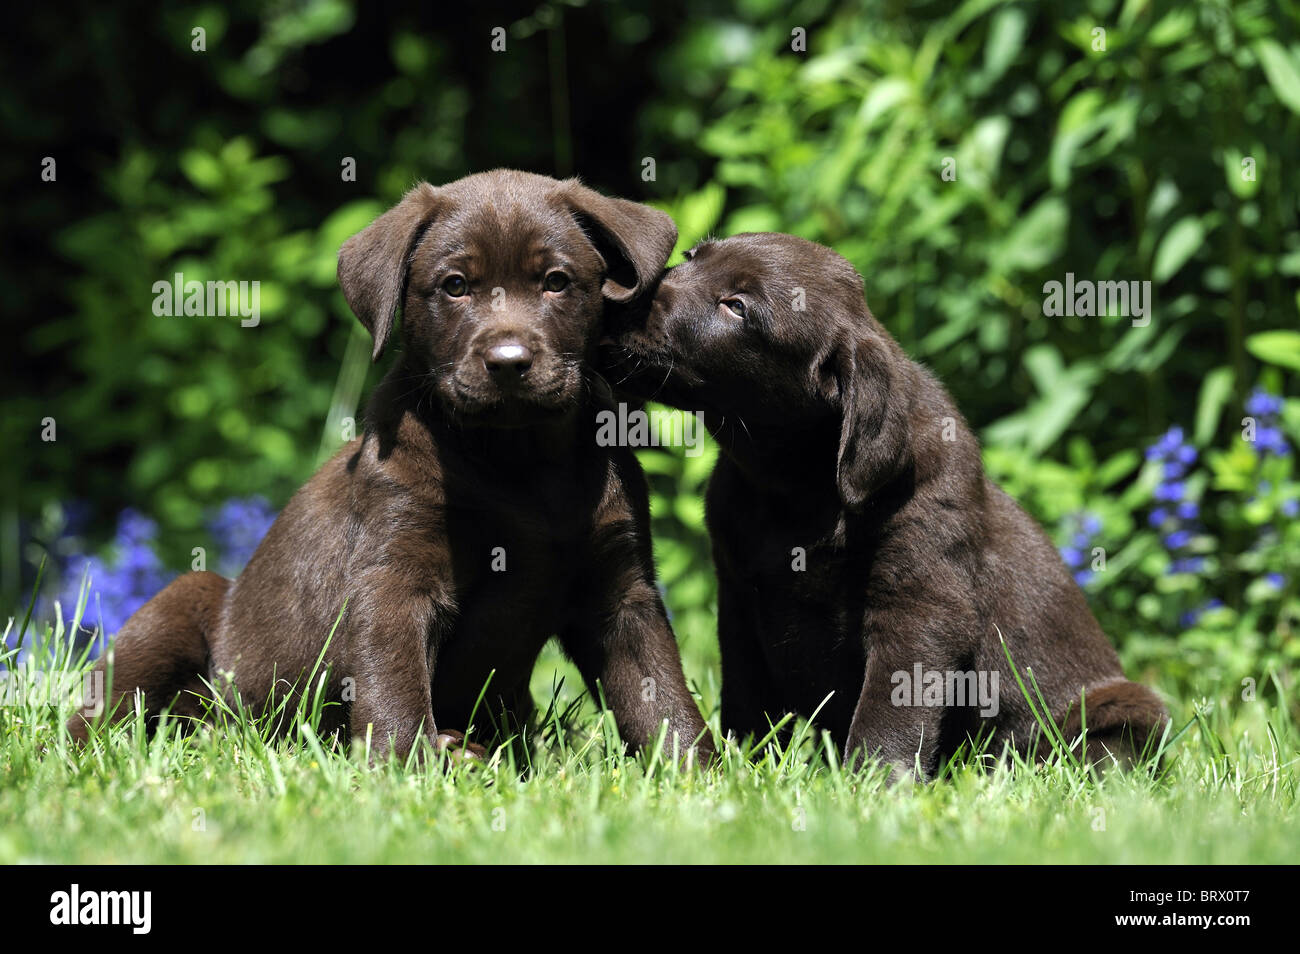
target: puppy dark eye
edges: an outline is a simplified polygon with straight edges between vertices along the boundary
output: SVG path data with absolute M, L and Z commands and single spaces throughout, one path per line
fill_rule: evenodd
M 740 299 L 733 298 L 724 300 L 720 303 L 738 318 L 744 319 L 747 313 L 744 303 Z
M 559 292 L 564 290 L 570 282 L 566 274 L 560 271 L 551 271 L 546 276 L 544 282 L 544 287 L 547 292 Z
M 442 285 L 443 290 L 451 297 L 462 297 L 468 292 L 468 284 L 465 278 L 459 275 L 452 275 L 445 279 Z

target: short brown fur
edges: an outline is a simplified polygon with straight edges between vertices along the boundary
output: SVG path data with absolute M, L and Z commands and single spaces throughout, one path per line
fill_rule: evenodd
M 505 170 L 474 175 L 442 187 L 422 184 L 342 248 L 338 272 L 345 297 L 374 339 L 374 357 L 384 352 L 401 304 L 403 352 L 369 402 L 365 434 L 342 449 L 290 500 L 237 580 L 193 572 L 172 583 L 126 622 L 113 644 L 112 713 L 123 715 L 125 697 L 140 689 L 151 720 L 166 706 L 183 715 L 199 715 L 206 679 L 258 710 L 310 672 L 346 602 L 341 622 L 324 658 L 329 672 L 327 721 L 361 735 L 372 730 L 375 752 L 406 756 L 423 736 L 435 743 L 439 726 L 468 724 L 483 686 L 489 686 L 477 723 L 504 715 L 501 732 L 516 730 L 532 709 L 528 681 L 542 644 L 556 635 L 594 694 L 600 688 L 626 741 L 640 746 L 666 722 L 684 748 L 698 742 L 701 759 L 712 751 L 653 579 L 645 479 L 629 449 L 596 447 L 594 419 L 606 390 L 589 369 L 606 302 L 634 299 L 657 276 L 676 239 L 672 220 L 651 208 L 601 195 L 577 183 Z M 68 728 L 85 740 L 89 725 L 77 716 Z
M 1023 750 L 1049 748 L 1007 662 L 1002 638 L 1022 675 L 1030 670 L 1070 742 L 1079 735 L 1082 696 L 1091 756 L 1124 746 L 1129 757 L 1160 735 L 1168 716 L 1152 690 L 1125 680 L 1119 661 L 1051 542 L 1030 517 L 984 474 L 978 442 L 933 374 L 909 358 L 865 306 L 861 279 L 849 263 L 827 248 L 787 235 L 751 234 L 703 244 L 663 277 L 650 308 L 626 312 L 607 356 L 611 378 L 637 395 L 700 411 L 723 450 L 708 487 L 707 518 L 718 576 L 723 730 L 734 735 L 763 734 L 784 712 L 816 717 L 850 759 L 868 753 L 931 777 L 960 744 L 984 727 Z M 898 673 L 912 674 L 917 663 L 926 672 L 998 673 L 998 712 L 985 720 L 973 706 L 897 706 L 892 699 Z

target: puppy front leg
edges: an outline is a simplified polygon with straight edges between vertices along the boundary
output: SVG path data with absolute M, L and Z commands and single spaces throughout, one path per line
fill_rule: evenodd
M 354 609 L 350 611 L 348 664 L 355 681 L 349 724 L 354 737 L 364 737 L 370 726 L 373 761 L 382 760 L 389 752 L 404 760 L 422 737 L 436 746 L 438 740 L 431 700 L 432 671 L 437 645 L 432 636 L 438 632 L 439 613 L 433 598 L 378 585 L 364 590 Z
M 921 662 L 924 672 L 933 669 L 932 659 L 906 648 L 917 644 L 893 634 L 887 637 L 878 633 L 869 641 L 863 684 L 852 719 L 845 749 L 845 764 L 851 768 L 858 768 L 867 757 L 877 757 L 891 766 L 891 782 L 913 777 L 919 763 L 921 778 L 927 781 L 938 769 L 939 737 L 945 711 L 943 705 L 933 705 L 915 704 L 917 698 L 909 689 L 904 700 L 901 692 L 894 692 L 901 685 L 896 674 L 903 673 L 908 680 L 914 678 L 916 662 Z
M 762 648 L 758 641 L 759 623 L 753 610 L 754 598 L 724 571 L 718 570 L 718 635 L 721 658 L 721 727 L 724 734 L 739 742 L 748 737 L 759 742 L 783 715 L 781 696 L 768 671 Z M 784 745 L 791 733 L 791 725 L 787 724 L 777 736 Z
M 585 613 L 583 621 L 561 635 L 561 643 L 581 672 L 594 697 L 598 684 L 624 738 L 638 748 L 654 739 L 664 722 L 668 722 L 668 746 L 675 734 L 683 750 L 694 746 L 698 763 L 707 764 L 714 756 L 713 742 L 685 682 L 678 648 L 661 601 L 655 587 L 643 578 L 627 586 L 611 605 Z

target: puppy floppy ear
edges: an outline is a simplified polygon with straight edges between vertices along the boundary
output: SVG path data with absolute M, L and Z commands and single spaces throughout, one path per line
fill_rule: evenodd
M 677 228 L 669 215 L 645 205 L 603 195 L 582 185 L 575 179 L 562 182 L 561 197 L 607 265 L 602 292 L 611 301 L 626 302 L 640 294 L 659 276 L 676 242 Z
M 913 466 L 909 416 L 910 382 L 903 380 L 906 367 L 885 340 L 873 336 L 855 339 L 840 346 L 834 359 L 842 418 L 837 464 L 837 485 L 843 505 L 850 511 L 858 511 L 883 487 Z
M 406 283 L 411 253 L 434 217 L 440 204 L 437 190 L 427 183 L 421 183 L 408 192 L 401 201 L 343 244 L 338 257 L 337 275 L 346 300 L 356 316 L 371 335 L 374 342 L 372 360 L 378 360 L 388 340 L 397 308 L 401 302 Z

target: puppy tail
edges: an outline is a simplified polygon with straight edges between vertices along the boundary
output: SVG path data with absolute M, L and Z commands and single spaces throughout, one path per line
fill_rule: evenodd
M 208 640 L 217 625 L 231 581 L 212 572 L 198 571 L 179 576 L 132 615 L 118 632 L 110 650 L 103 653 L 89 673 L 87 685 L 96 687 L 92 706 L 73 714 L 66 725 L 73 742 L 83 745 L 89 738 L 91 723 L 101 720 L 120 721 L 131 717 L 136 690 L 143 692 L 150 720 L 167 706 L 175 716 L 198 719 L 204 712 L 198 698 L 210 695 L 203 679 L 209 674 L 210 650 Z M 111 676 L 107 673 L 110 659 L 114 660 Z
M 1061 724 L 1062 734 L 1067 742 L 1074 742 L 1087 730 L 1085 758 L 1089 764 L 1104 766 L 1115 764 L 1129 768 L 1154 754 L 1169 720 L 1166 706 L 1153 691 L 1145 686 L 1123 679 L 1087 690 L 1082 695 L 1081 702 L 1071 706 Z

